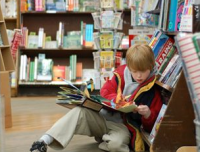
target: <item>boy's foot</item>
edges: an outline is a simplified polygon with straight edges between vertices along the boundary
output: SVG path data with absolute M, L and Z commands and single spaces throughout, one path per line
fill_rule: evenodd
M 30 151 L 33 152 L 47 152 L 47 145 L 42 141 L 37 141 L 33 143 L 31 148 Z

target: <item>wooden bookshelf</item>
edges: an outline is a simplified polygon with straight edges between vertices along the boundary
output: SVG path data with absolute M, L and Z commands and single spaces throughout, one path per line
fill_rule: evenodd
M 51 36 L 52 40 L 56 40 L 56 32 L 59 28 L 59 21 L 64 23 L 65 34 L 70 31 L 81 31 L 81 21 L 82 21 L 88 24 L 94 24 L 94 21 L 92 17 L 91 12 L 75 12 L 71 11 L 59 12 L 50 12 L 46 11 L 40 12 L 33 11 L 29 12 L 24 12 L 20 13 L 21 26 L 27 27 L 29 32 L 34 32 L 38 33 L 38 29 L 43 26 L 46 36 Z M 25 54 L 32 59 L 40 53 L 46 54 L 46 58 L 52 58 L 55 65 L 69 65 L 69 56 L 73 54 L 77 54 L 77 61 L 83 63 L 83 69 L 94 69 L 94 63 L 93 56 L 92 52 L 97 52 L 98 50 L 93 49 L 89 48 L 71 49 L 32 49 L 19 47 L 19 56 Z M 49 85 L 44 83 L 43 85 L 34 85 L 38 83 L 32 85 L 29 83 L 26 84 L 26 82 L 22 83 L 20 81 L 18 88 L 18 96 L 27 95 L 33 95 L 33 91 L 35 95 L 52 95 L 52 92 L 49 91 L 50 88 L 54 89 L 53 93 L 54 97 L 57 93 L 58 88 L 59 90 L 59 85 Z M 132 29 L 130 20 L 131 18 L 131 14 L 130 10 L 123 10 L 124 17 L 123 18 L 124 22 L 123 23 L 123 28 L 122 32 L 128 35 L 128 31 L 131 27 Z M 123 52 L 123 56 L 125 56 L 126 50 L 122 49 L 117 51 Z M 17 70 L 20 70 L 19 66 L 21 61 L 18 62 Z
M 17 0 L 17 16 L 14 18 L 10 18 L 6 17 L 4 18 L 6 26 L 6 29 L 15 30 L 13 29 L 18 29 L 20 27 L 19 24 L 19 5 L 20 1 Z M 17 83 L 17 79 L 18 79 L 16 76 L 16 85 L 15 87 L 11 87 L 11 96 L 13 97 L 17 96 L 17 87 L 18 89 Z M 17 70 L 15 70 L 16 75 L 17 77 Z

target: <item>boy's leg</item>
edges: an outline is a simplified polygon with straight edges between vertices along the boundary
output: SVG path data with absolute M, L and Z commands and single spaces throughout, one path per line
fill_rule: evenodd
M 106 133 L 107 129 L 104 118 L 97 113 L 99 112 L 95 112 L 86 108 L 76 107 L 71 110 L 54 124 L 46 133 L 48 135 L 54 139 L 52 143 L 49 146 L 56 149 L 62 149 L 66 147 L 68 145 L 74 134 L 85 135 L 99 137 L 101 137 Z
M 60 119 L 53 125 L 51 129 L 50 129 L 45 133 L 51 136 L 55 139 L 50 145 L 53 149 L 53 147 L 58 148 L 63 148 L 67 146 L 72 138 L 74 134 L 85 135 L 98 137 L 102 137 L 106 132 L 107 130 L 104 118 L 98 114 L 99 113 L 93 111 L 86 108 L 76 107 L 71 110 L 64 116 Z
M 107 120 L 106 124 L 109 130 L 107 135 L 106 133 L 102 138 L 104 142 L 102 142 L 99 146 L 99 148 L 107 151 L 114 152 L 130 152 L 129 147 L 128 145 L 130 141 L 130 135 L 129 131 L 124 124 L 120 123 L 116 123 L 108 121 Z

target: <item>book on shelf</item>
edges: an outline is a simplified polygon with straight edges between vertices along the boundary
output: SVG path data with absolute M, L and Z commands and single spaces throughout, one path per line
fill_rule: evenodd
M 29 35 L 28 38 L 28 48 L 38 48 L 38 35 Z
M 170 70 L 173 70 L 179 58 L 180 58 L 178 54 L 175 54 L 169 62 L 167 66 L 161 75 L 161 78 L 160 76 L 159 81 L 162 82 L 165 77 L 166 76 L 168 72 L 173 72 Z
M 113 8 L 114 6 L 114 1 L 112 0 L 101 0 L 100 2 L 101 8 Z
M 105 69 L 109 68 L 113 68 L 114 66 L 114 52 L 112 51 L 101 51 L 100 54 L 100 67 L 103 68 L 107 68 Z
M 131 46 L 135 44 L 148 44 L 154 32 L 154 29 L 147 29 L 137 28 L 133 28 L 135 29 L 130 29 L 129 32 L 129 46 Z
M 159 129 L 159 127 L 161 123 L 164 116 L 165 112 L 167 108 L 167 105 L 163 104 L 158 115 L 153 127 L 149 137 L 150 142 L 153 143 L 155 137 Z
M 100 47 L 103 49 L 112 49 L 113 47 L 113 42 L 114 36 L 113 31 L 103 31 L 101 32 L 100 33 Z
M 177 10 L 176 14 L 175 27 L 175 31 L 179 31 L 180 27 L 181 19 L 184 5 L 185 1 L 186 0 L 178 0 Z
M 193 1 L 185 1 L 185 2 L 182 13 L 180 25 L 180 31 L 188 32 L 192 32 L 193 28 L 192 22 L 193 24 L 192 19 L 193 18 L 192 7 Z
M 162 64 L 167 56 L 167 55 L 170 51 L 174 44 L 174 39 L 171 38 L 170 37 L 162 47 L 159 52 L 156 58 L 157 69 L 158 68 L 159 69 Z
M 70 58 L 70 62 L 69 60 L 70 64 L 69 63 L 70 71 L 70 80 L 72 81 L 76 81 L 76 70 L 77 72 L 76 68 L 77 60 L 77 55 L 71 55 Z
M 131 25 L 134 26 L 142 26 L 153 27 L 157 27 L 158 25 L 159 15 L 152 14 L 144 12 L 142 6 L 141 8 L 143 2 L 139 0 L 134 0 L 132 5 L 134 6 L 132 7 L 131 8 Z
M 62 80 L 57 78 L 59 77 L 64 78 L 66 78 L 65 73 L 66 67 L 61 65 L 56 65 L 54 66 L 53 67 L 53 71 L 52 69 L 53 75 L 53 79 L 51 80 L 56 81 L 60 81 Z
M 169 62 L 174 55 L 177 54 L 177 50 L 176 46 L 173 46 L 168 53 L 166 57 L 160 66 L 158 70 L 158 74 L 162 74 Z
M 193 17 L 192 21 L 194 21 L 192 23 L 193 29 L 192 29 L 194 34 L 194 32 L 196 32 L 200 31 L 200 13 L 199 15 L 200 9 L 200 4 L 194 4 L 192 8 L 193 8 Z
M 160 31 L 161 32 L 157 35 L 152 43 L 153 44 L 149 46 L 151 46 L 154 53 L 155 59 L 158 55 L 160 50 L 167 41 L 169 38 L 167 35 Z
M 18 50 L 18 48 L 21 42 L 22 38 L 21 30 L 14 30 L 14 35 L 12 39 L 11 46 L 11 52 L 14 60 L 16 63 L 16 54 Z
M 53 60 L 51 59 L 39 59 L 37 65 L 38 63 L 37 68 L 37 81 L 52 81 L 52 79 L 53 75 L 52 77 Z
M 82 73 L 83 70 L 83 66 L 82 62 L 77 62 L 76 67 L 76 82 L 81 82 L 82 80 L 83 71 Z
M 170 0 L 170 9 L 169 18 L 168 31 L 175 31 L 176 18 L 177 10 L 178 0 Z
M 66 82 L 66 84 L 70 85 L 70 87 L 61 87 L 62 91 L 58 92 L 58 98 L 56 101 L 56 103 L 66 107 L 71 105 L 80 106 L 91 109 L 98 112 L 103 108 L 114 111 L 118 111 L 120 112 L 127 113 L 132 112 L 136 107 L 137 109 L 137 105 L 132 102 L 121 101 L 113 106 L 111 106 L 110 100 L 106 99 L 99 95 L 90 95 L 85 86 L 85 90 L 81 90 L 79 89 L 70 82 L 64 79 L 61 79 Z
M 113 11 L 112 10 L 110 11 L 102 11 L 101 14 L 101 27 L 104 28 L 113 28 L 114 26 L 114 20 L 115 16 Z
M 17 1 L 15 0 L 6 0 L 5 3 L 5 16 L 4 17 L 12 18 L 16 18 L 17 16 Z

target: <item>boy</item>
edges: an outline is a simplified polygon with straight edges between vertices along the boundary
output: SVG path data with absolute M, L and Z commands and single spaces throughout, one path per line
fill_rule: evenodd
M 153 126 L 162 105 L 162 103 L 159 92 L 154 86 L 155 80 L 155 64 L 154 55 L 151 49 L 148 45 L 137 44 L 128 49 L 126 56 L 127 65 L 121 66 L 115 70 L 113 78 L 105 83 L 100 92 L 102 96 L 112 101 L 110 103 L 115 105 L 122 100 L 128 95 L 131 95 L 127 102 L 133 101 L 138 106 L 137 109 L 132 112 L 126 114 L 122 114 L 118 112 L 113 112 L 103 109 L 98 113 L 86 108 L 78 107 L 74 108 L 54 124 L 52 128 L 47 131 L 46 134 L 41 137 L 39 141 L 34 142 L 30 151 L 38 150 L 40 152 L 47 152 L 47 145 L 48 145 L 56 149 L 62 149 L 66 147 L 75 134 L 83 135 L 94 136 L 96 140 L 100 142 L 99 148 L 106 151 L 117 152 L 129 152 L 131 149 L 135 151 L 144 151 L 144 144 L 141 138 L 139 130 L 141 125 L 143 125 L 144 129 L 150 132 Z

